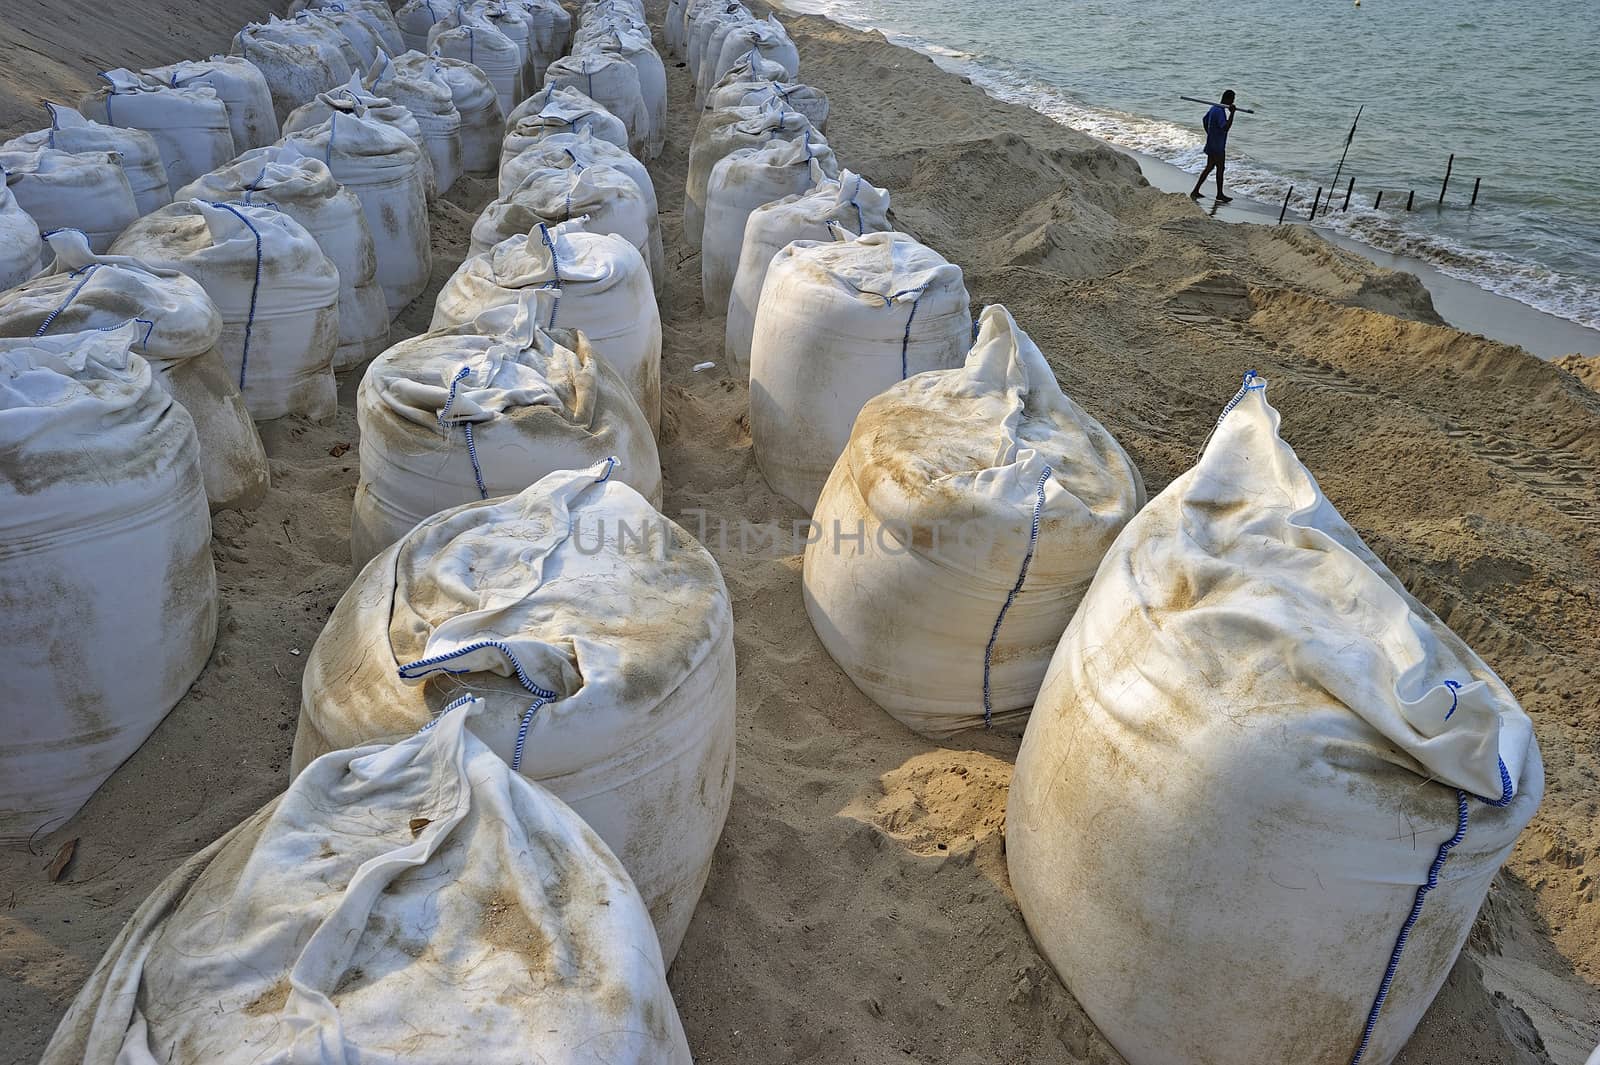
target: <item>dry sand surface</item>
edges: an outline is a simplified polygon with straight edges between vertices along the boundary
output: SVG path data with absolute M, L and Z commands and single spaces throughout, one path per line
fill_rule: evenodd
M 1026 110 L 994 102 L 919 56 L 812 17 L 793 18 L 805 78 L 832 96 L 831 140 L 843 162 L 892 190 L 898 222 L 964 267 L 975 303 L 1004 302 L 1049 356 L 1066 390 L 1118 435 L 1155 493 L 1184 468 L 1246 368 L 1266 374 L 1287 436 L 1336 504 L 1410 587 L 1501 672 L 1533 716 L 1550 774 L 1544 807 L 1497 884 L 1463 959 L 1401 1060 L 1409 1065 L 1579 1063 L 1600 1036 L 1600 496 L 1600 396 L 1554 365 L 1441 325 L 1420 285 L 1331 248 L 1306 230 L 1219 225 L 1182 198 L 1151 190 L 1131 160 Z M 983 733 L 943 747 L 916 738 L 860 696 L 816 642 L 800 602 L 798 556 L 741 552 L 736 522 L 790 521 L 803 516 L 767 489 L 751 457 L 744 385 L 722 376 L 721 324 L 700 305 L 698 263 L 681 240 L 682 185 L 693 118 L 687 78 L 669 62 L 673 107 L 668 152 L 655 166 L 670 268 L 663 302 L 666 512 L 701 510 L 734 598 L 739 675 L 739 781 L 715 868 L 670 980 L 697 1060 L 709 1063 L 1120 1062 L 1033 947 L 1009 892 L 1002 843 L 1005 793 L 1019 737 Z M 83 978 L 134 906 L 178 863 L 284 787 L 304 656 L 351 576 L 346 543 L 357 465 L 352 376 L 331 426 L 289 419 L 264 427 L 275 484 L 261 509 L 215 520 L 223 624 L 215 655 L 191 693 L 73 821 L 26 850 L 0 853 L 0 1060 L 33 1061 Z M 3 72 L 6 108 L 30 85 L 75 83 L 97 63 L 170 60 L 170 42 L 135 38 L 96 54 L 57 31 Z M 435 212 L 435 283 L 401 320 L 395 339 L 424 328 L 437 287 L 461 256 L 488 183 L 463 182 Z M 218 50 L 254 4 L 213 4 L 188 51 Z M 61 843 L 78 838 L 77 856 L 59 884 L 42 871 Z M 124 0 L 118 18 L 164 4 Z M 33 125 L 4 110 L 0 132 Z

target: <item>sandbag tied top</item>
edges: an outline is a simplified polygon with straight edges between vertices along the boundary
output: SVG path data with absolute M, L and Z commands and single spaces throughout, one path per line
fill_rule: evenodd
M 549 60 L 564 54 L 570 42 L 572 33 L 572 17 L 557 0 L 510 0 L 511 4 L 522 10 L 528 19 L 533 37 L 538 43 L 541 54 Z
M 816 148 L 826 144 L 826 139 L 819 134 L 802 113 L 768 103 L 760 106 L 728 109 L 709 113 L 701 119 L 689 151 L 684 204 L 684 233 L 695 247 L 699 247 L 704 227 L 706 193 L 711 173 L 717 163 L 738 149 L 759 146 L 775 140 L 794 140 L 812 144 Z
M 111 252 L 183 272 L 200 283 L 222 314 L 224 325 L 221 346 L 223 361 L 256 421 L 299 413 L 314 418 L 329 418 L 337 408 L 332 363 L 338 339 L 339 273 L 309 233 L 287 214 L 269 206 L 183 200 L 138 220 L 113 245 Z
M 0 579 L 7 591 L 0 612 L 7 636 L 0 650 L 0 840 L 13 843 L 61 826 L 145 739 L 196 679 L 212 649 L 217 619 L 209 521 L 193 421 L 154 380 L 149 364 L 132 351 L 150 323 L 134 321 L 115 328 L 0 341 Z
M 782 81 L 737 79 L 731 80 L 725 77 L 706 97 L 705 111 L 714 111 L 731 107 L 752 106 L 797 110 L 804 114 L 819 132 L 826 132 L 830 109 L 830 102 L 824 90 L 803 83 Z
M 713 5 L 708 13 L 711 18 L 698 20 L 692 37 L 689 70 L 694 82 L 697 103 L 699 103 L 704 85 L 700 80 L 709 67 L 715 66 L 720 57 L 722 43 L 735 27 L 742 24 L 752 24 L 757 20 L 742 4 L 731 3 L 726 5 Z
M 612 455 L 620 460 L 615 474 L 658 505 L 661 498 L 659 456 L 652 431 L 622 378 L 593 352 L 584 335 L 563 330 L 547 334 L 538 323 L 548 321 L 556 290 L 528 290 L 515 303 L 491 309 L 465 325 L 403 341 L 374 360 L 363 379 L 356 403 L 361 433 L 361 477 L 355 498 L 351 536 L 352 556 L 357 570 L 431 514 L 472 501 L 517 493 L 550 472 L 589 466 Z
M 4 155 L 0 153 L 0 291 L 15 286 L 36 274 L 42 267 L 43 244 L 37 223 L 18 203 L 11 191 L 4 163 Z
M 610 53 L 627 60 L 636 70 L 649 127 L 645 148 L 649 158 L 658 158 L 664 146 L 667 104 L 667 84 L 664 64 L 652 44 L 648 29 L 610 28 L 592 37 L 581 49 L 585 53 Z
M 645 258 L 658 293 L 661 274 L 660 260 L 651 261 L 652 245 L 647 204 L 635 181 L 617 168 L 600 164 L 549 169 L 532 173 L 511 194 L 487 205 L 473 227 L 469 255 L 483 254 L 510 236 L 529 234 L 541 222 L 551 226 L 583 217 L 582 228 L 594 233 L 616 233 L 629 241 Z
M 51 149 L 69 152 L 111 153 L 127 178 L 139 214 L 148 213 L 172 201 L 172 195 L 159 147 L 151 134 L 136 128 L 109 125 L 89 120 L 75 109 L 48 102 L 44 105 L 49 115 L 49 124 L 47 128 L 21 135 L 0 145 L 0 152 L 15 151 L 28 153 Z
M 493 83 L 483 71 L 470 62 L 409 52 L 395 58 L 388 70 L 441 83 L 450 91 L 454 105 L 461 117 L 461 166 L 466 173 L 480 177 L 493 176 L 500 162 L 500 142 L 504 132 L 503 114 Z M 379 86 L 385 84 L 380 75 Z
M 42 1059 L 43 1065 L 106 1065 L 132 1061 L 235 1065 L 264 1061 L 400 1063 L 626 1062 L 688 1065 L 691 1061 L 644 904 L 621 865 L 596 833 L 549 791 L 515 773 L 473 732 L 487 707 L 466 696 L 431 729 L 393 744 L 338 751 L 316 762 L 254 816 L 182 865 L 135 911 L 63 1019 Z
M 311 10 L 326 20 L 343 35 L 359 59 L 359 63 L 351 65 L 354 71 L 367 70 L 381 57 L 388 53 L 382 26 L 369 11 L 340 2 L 336 3 L 312 5 Z
M 654 431 L 660 427 L 661 322 L 647 266 L 637 249 L 622 236 L 587 232 L 582 218 L 552 226 L 541 224 L 528 234 L 507 239 L 485 254 L 467 258 L 439 292 L 431 328 L 437 330 L 464 324 L 485 310 L 515 301 L 523 290 L 542 287 L 559 290 L 562 298 L 550 307 L 550 317 L 542 323 L 545 329 L 571 329 L 583 333 L 598 353 L 625 379 Z
M 422 162 L 420 169 L 426 201 L 432 202 L 437 196 L 434 165 L 420 125 L 410 110 L 386 97 L 376 95 L 367 90 L 360 75 L 355 75 L 347 85 L 323 94 L 294 111 L 282 124 L 285 137 L 315 127 L 336 115 L 355 117 L 393 127 L 408 137 L 421 156 Z
M 145 69 L 145 74 L 175 88 L 206 87 L 212 89 L 227 109 L 235 150 L 240 153 L 274 143 L 280 136 L 279 120 L 274 111 L 271 88 L 263 72 L 251 62 L 239 57 L 218 55 L 203 61 L 186 60 L 164 66 Z
M 813 519 L 826 535 L 807 546 L 803 586 L 807 611 L 824 647 L 865 694 L 915 732 L 940 740 L 964 729 L 1023 720 L 1036 695 L 1055 647 L 1112 540 L 1146 499 L 1139 472 L 1110 434 L 1062 392 L 1047 361 L 1002 306 L 985 309 L 978 338 L 963 368 L 914 375 L 867 402 L 818 502 Z
M 467 7 L 458 6 L 458 13 L 466 10 L 486 21 L 516 45 L 521 61 L 521 78 L 524 92 L 541 83 L 543 66 L 553 57 L 544 55 L 535 40 L 533 28 L 525 11 L 519 7 L 494 0 L 475 0 Z
M 262 444 L 238 388 L 227 374 L 218 345 L 223 331 L 222 317 L 199 283 L 177 271 L 155 267 L 127 257 L 94 255 L 84 234 L 74 230 L 58 230 L 48 237 L 55 261 L 51 272 L 0 294 L 0 336 L 30 337 L 114 328 L 134 318 L 147 323 L 130 348 L 150 363 L 156 382 L 184 407 L 195 424 L 203 484 L 212 509 L 243 509 L 258 504 L 269 484 L 268 467 Z
M 130 183 L 113 152 L 70 152 L 45 148 L 41 149 L 0 149 L 0 170 L 17 205 L 33 219 L 40 234 L 63 228 L 76 228 L 85 233 L 96 252 L 104 252 L 115 238 L 140 215 Z
M 725 315 L 740 258 L 747 220 L 752 210 L 787 196 L 800 194 L 838 173 L 838 166 L 830 146 L 803 137 L 792 140 L 776 140 L 754 147 L 740 149 L 718 161 L 708 180 L 702 241 L 702 289 L 705 308 L 713 315 Z
M 338 32 L 314 20 L 284 20 L 270 15 L 267 22 L 247 24 L 233 39 L 231 51 L 255 65 L 263 74 L 270 88 L 275 115 L 280 122 L 297 107 L 311 100 L 318 94 L 346 83 L 355 71 L 348 43 Z
M 618 55 L 587 52 L 562 58 L 550 64 L 546 72 L 546 87 L 574 88 L 599 104 L 622 121 L 628 132 L 628 146 L 635 155 L 646 159 L 653 134 L 649 110 L 644 100 L 637 70 L 628 60 Z
M 799 58 L 797 49 L 784 28 L 773 15 L 766 20 L 738 23 L 722 38 L 717 59 L 702 66 L 698 86 L 698 99 L 701 104 L 723 75 L 751 51 L 783 70 L 781 81 L 793 81 L 799 73 Z
M 227 107 L 213 89 L 205 86 L 175 87 L 148 76 L 121 68 L 100 73 L 108 86 L 83 97 L 79 106 L 87 117 L 113 125 L 141 129 L 149 133 L 159 147 L 170 188 L 177 188 L 233 158 L 236 153 Z
M 413 139 L 396 127 L 364 115 L 358 102 L 351 113 L 337 111 L 321 124 L 286 136 L 282 142 L 325 162 L 337 182 L 354 193 L 361 203 L 376 249 L 378 278 L 392 320 L 425 288 L 433 264 L 426 202 L 429 167 Z
M 305 156 L 294 142 L 248 151 L 229 164 L 180 189 L 180 199 L 252 203 L 274 206 L 303 226 L 339 272 L 338 341 L 333 366 L 336 371 L 352 368 L 372 357 L 387 345 L 389 316 L 384 294 L 376 279 L 377 263 L 375 245 L 360 201 L 352 191 L 339 185 L 323 161 Z
M 868 400 L 913 374 L 961 366 L 972 338 L 968 298 L 960 268 L 905 233 L 883 232 L 835 242 L 797 241 L 780 251 L 771 263 L 756 315 L 751 358 L 750 426 L 756 460 L 771 487 L 810 513 L 848 439 L 857 414 Z
M 395 17 L 387 0 L 297 0 L 289 6 L 292 14 L 306 8 L 329 15 L 344 32 L 345 27 L 338 17 L 342 12 L 353 15 L 383 50 L 391 56 L 400 54 L 408 48 Z M 360 48 L 362 42 L 358 41 L 359 31 L 352 30 L 345 33 L 353 46 Z
M 489 703 L 471 727 L 505 762 L 569 802 L 618 855 L 650 907 L 665 959 L 674 957 L 706 877 L 731 796 L 734 763 L 734 655 L 729 594 L 709 553 L 620 479 L 610 460 L 582 470 L 553 472 L 515 497 L 463 506 L 428 518 L 366 567 L 334 611 L 307 661 L 293 765 L 297 770 L 321 752 L 415 731 L 468 689 Z
M 1289 1060 L 1327 1065 L 1387 1065 L 1399 1052 L 1448 974 L 1495 874 L 1541 799 L 1544 772 L 1529 720 L 1500 679 L 1385 567 L 1337 512 L 1280 434 L 1262 379 L 1252 373 L 1223 413 L 1198 463 L 1150 502 L 1115 541 L 1053 659 L 1023 741 L 1010 791 L 1006 839 L 1011 879 L 1032 936 L 1085 1009 L 1131 1065 L 1181 1060 L 1203 1065 L 1265 1065 Z M 1232 974 L 1196 984 L 1194 972 Z
M 888 219 L 889 193 L 846 169 L 836 178 L 826 177 L 806 192 L 767 203 L 751 212 L 747 219 L 737 267 L 727 307 L 725 350 L 730 374 L 748 380 L 750 365 L 750 349 L 760 295 L 772 260 L 778 252 L 796 240 L 826 240 L 838 231 L 854 236 L 893 229 Z
M 627 128 L 622 121 L 600 104 L 576 89 L 551 85 L 529 97 L 511 113 L 502 145 L 502 160 L 509 160 L 545 137 L 562 133 L 587 133 L 627 151 L 629 146 Z
M 368 91 L 390 100 L 410 113 L 419 128 L 425 153 L 432 165 L 435 189 L 441 195 L 449 191 L 463 171 L 462 117 L 455 103 L 449 85 L 437 75 L 396 70 L 391 60 L 383 56 L 365 80 Z
M 395 10 L 395 17 L 405 49 L 424 55 L 429 51 L 429 35 L 434 25 L 442 22 L 449 23 L 457 5 L 451 0 L 407 0 Z
M 494 86 L 502 113 L 508 113 L 524 95 L 522 74 L 523 58 L 518 46 L 480 15 L 466 11 L 460 17 L 452 16 L 451 22 L 436 23 L 430 31 L 427 46 L 428 52 L 469 62 L 479 67 L 490 79 Z

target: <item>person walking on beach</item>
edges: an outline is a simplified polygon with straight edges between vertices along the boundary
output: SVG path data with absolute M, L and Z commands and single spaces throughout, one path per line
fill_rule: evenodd
M 1232 199 L 1224 193 L 1225 160 L 1227 136 L 1236 115 L 1235 94 L 1230 88 L 1221 95 L 1221 103 L 1212 105 L 1202 120 L 1202 125 L 1206 133 L 1205 152 L 1207 162 L 1191 194 L 1191 199 L 1200 199 L 1201 187 L 1214 169 L 1216 173 L 1217 203 L 1229 203 Z

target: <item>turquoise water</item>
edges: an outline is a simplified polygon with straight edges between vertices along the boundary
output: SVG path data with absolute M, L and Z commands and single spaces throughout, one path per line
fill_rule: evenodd
M 920 48 L 1000 97 L 1023 103 L 1073 127 L 1197 172 L 1202 164 L 1201 106 L 1179 101 L 1179 94 L 1213 99 L 1230 86 L 1256 115 L 1240 115 L 1229 140 L 1229 189 L 1278 206 L 1292 184 L 1303 217 L 1316 187 L 1330 185 L 1357 107 L 1365 105 L 1339 187 L 1357 180 L 1351 209 L 1317 221 L 1380 249 L 1424 259 L 1453 276 L 1583 325 L 1600 328 L 1600 58 L 1600 0 L 1364 0 L 1359 8 L 1348 0 L 1217 0 L 1208 4 L 1167 0 L 991 0 L 787 0 L 787 6 L 882 30 L 897 42 Z M 1436 207 L 1447 157 L 1456 159 L 1445 208 Z M 1477 208 L 1467 208 L 1476 177 L 1484 182 Z M 1409 189 L 1416 189 L 1417 210 L 1403 211 Z M 1373 195 L 1382 189 L 1382 210 L 1372 210 Z

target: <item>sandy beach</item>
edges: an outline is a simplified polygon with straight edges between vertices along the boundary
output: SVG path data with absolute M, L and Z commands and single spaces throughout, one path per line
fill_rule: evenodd
M 801 54 L 801 79 L 827 90 L 833 107 L 828 137 L 842 163 L 891 190 L 896 223 L 963 267 L 974 304 L 1004 303 L 1045 352 L 1066 391 L 1112 431 L 1137 463 L 1152 496 L 1187 467 L 1244 370 L 1266 375 L 1288 439 L 1334 503 L 1387 564 L 1507 681 L 1533 719 L 1549 774 L 1544 804 L 1498 882 L 1446 987 L 1399 1061 L 1407 1065 L 1581 1064 L 1600 1037 L 1600 393 L 1595 360 L 1552 361 L 1445 326 L 1420 282 L 1332 246 L 1305 228 L 1225 224 L 1145 181 L 1135 160 L 1023 108 L 998 102 L 917 54 L 813 16 L 784 16 Z M 801 606 L 799 556 L 741 550 L 737 528 L 805 516 L 767 487 L 752 457 L 745 385 L 724 375 L 721 319 L 702 306 L 698 260 L 682 239 L 681 206 L 694 113 L 691 83 L 670 58 L 668 150 L 653 166 L 665 243 L 662 463 L 666 513 L 705 537 L 733 594 L 739 667 L 738 773 L 733 804 L 709 882 L 669 980 L 699 1063 L 1120 1063 L 1033 945 L 1009 890 L 1003 846 L 1006 791 L 1020 735 L 994 731 L 940 746 L 913 735 L 861 695 L 821 648 Z M 328 425 L 290 418 L 262 425 L 275 484 L 260 509 L 213 517 L 222 628 L 206 672 L 152 737 L 66 826 L 0 857 L 0 1061 L 34 1062 L 74 994 L 129 914 L 166 873 L 284 788 L 306 654 L 352 576 L 347 543 L 359 448 L 352 373 L 341 378 L 339 415 Z M 42 0 L 0 14 L 0 134 L 36 128 L 38 95 L 72 100 L 104 65 L 145 65 L 218 51 L 261 4 L 231 0 L 190 16 L 172 0 L 133 0 L 76 24 Z M 492 183 L 463 178 L 433 212 L 433 282 L 395 325 L 394 342 L 427 328 L 436 291 L 460 261 Z M 43 871 L 61 844 L 77 839 L 76 857 L 58 883 Z

